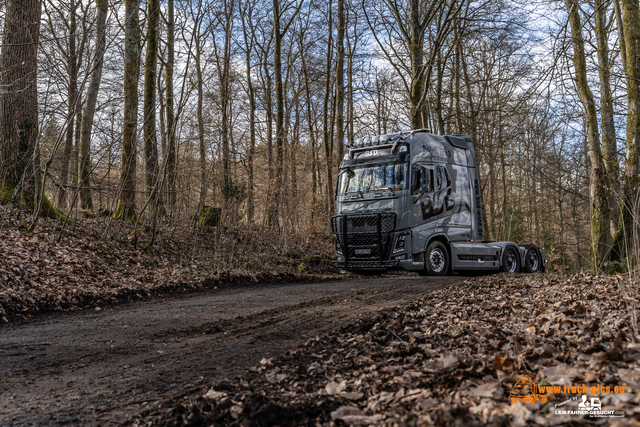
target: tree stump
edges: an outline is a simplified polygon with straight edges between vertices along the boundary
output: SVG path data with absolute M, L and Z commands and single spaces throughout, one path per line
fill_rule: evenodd
M 204 205 L 200 209 L 198 220 L 198 224 L 201 226 L 209 226 L 214 227 L 219 225 L 222 212 L 222 209 L 218 207 L 213 207 Z

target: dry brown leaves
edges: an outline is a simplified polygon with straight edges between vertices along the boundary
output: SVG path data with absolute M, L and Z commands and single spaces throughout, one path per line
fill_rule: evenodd
M 137 246 L 133 245 L 134 232 L 131 226 L 105 218 L 81 219 L 74 225 L 67 225 L 60 244 L 56 243 L 60 232 L 60 222 L 41 218 L 34 233 L 26 233 L 27 223 L 20 221 L 26 214 L 10 210 L 8 205 L 0 205 L 0 323 L 46 310 L 71 310 L 148 297 L 158 294 L 245 283 L 302 280 L 309 280 L 335 275 L 329 266 L 330 243 L 317 235 L 282 236 L 272 232 L 237 228 L 198 228 L 195 232 L 191 224 L 161 229 L 152 250 L 145 252 L 141 249 L 149 239 L 149 234 L 139 230 Z
M 168 403 L 163 411 L 142 413 L 136 424 L 191 425 L 210 423 L 217 425 L 314 425 L 337 426 L 506 425 L 640 425 L 640 346 L 627 309 L 637 298 L 624 298 L 623 292 L 631 293 L 638 286 L 621 277 L 596 277 L 584 274 L 566 278 L 549 275 L 528 276 L 504 274 L 471 278 L 463 284 L 430 293 L 410 306 L 384 312 L 327 336 L 313 338 L 302 347 L 274 359 L 267 359 L 242 377 L 214 384 L 195 396 Z M 597 394 L 604 410 L 625 411 L 623 418 L 591 418 L 586 415 L 559 415 L 554 412 L 560 409 L 577 410 L 577 400 L 555 407 L 570 398 L 580 399 L 581 394 L 547 394 L 548 403 L 510 403 L 508 399 L 518 375 L 525 371 L 533 372 L 539 385 L 594 385 L 625 386 L 625 393 Z

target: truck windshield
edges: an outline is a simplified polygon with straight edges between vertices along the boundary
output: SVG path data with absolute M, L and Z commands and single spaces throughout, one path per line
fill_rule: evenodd
M 406 170 L 407 170 L 406 163 L 381 163 L 354 167 L 344 170 L 340 175 L 338 195 L 342 195 L 350 193 L 358 193 L 389 189 L 392 190 L 405 190 L 407 187 Z

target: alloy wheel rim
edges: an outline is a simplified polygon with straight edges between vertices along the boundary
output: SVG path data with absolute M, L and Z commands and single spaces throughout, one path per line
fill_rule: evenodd
M 507 270 L 509 272 L 515 272 L 517 264 L 516 259 L 512 251 L 509 251 L 506 256 L 506 260 Z
M 433 271 L 438 273 L 442 271 L 444 267 L 445 261 L 444 255 L 441 249 L 437 248 L 432 250 L 430 254 L 429 259 L 430 266 Z

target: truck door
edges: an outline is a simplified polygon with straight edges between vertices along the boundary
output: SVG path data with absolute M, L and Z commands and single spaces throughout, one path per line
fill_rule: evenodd
M 431 229 L 435 223 L 433 220 L 435 218 L 433 192 L 433 166 L 429 165 L 414 164 L 411 170 L 411 203 L 412 201 L 410 224 L 411 230 L 412 254 L 418 254 L 424 252 L 427 240 L 432 234 Z
M 433 216 L 434 207 L 432 194 L 432 169 L 423 165 L 415 164 L 412 169 L 411 189 L 412 207 L 412 213 L 411 226 L 415 226 L 424 223 L 429 218 Z
M 433 196 L 433 215 L 439 215 L 445 212 L 453 209 L 454 205 L 452 190 L 452 182 L 446 167 L 442 165 L 436 165 L 431 172 L 434 175 L 433 180 L 433 187 L 434 191 Z
M 452 182 L 449 174 L 444 165 L 414 165 L 412 180 L 412 200 L 413 204 L 412 213 L 412 226 L 417 225 L 434 220 L 453 208 L 454 203 L 452 195 Z

